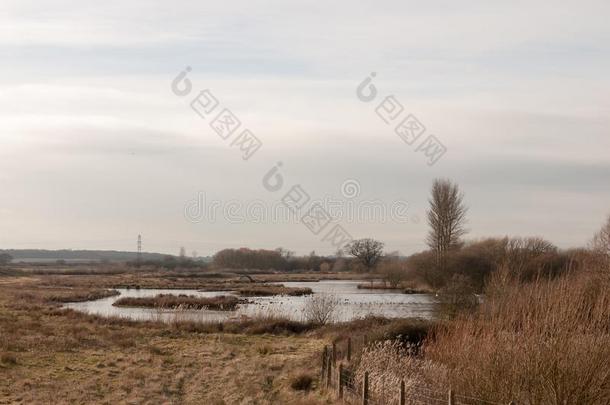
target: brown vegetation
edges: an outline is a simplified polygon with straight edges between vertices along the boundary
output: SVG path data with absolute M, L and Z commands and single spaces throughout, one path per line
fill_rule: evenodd
M 410 391 L 424 390 L 429 394 L 446 392 L 448 385 L 459 394 L 497 403 L 554 404 L 605 404 L 610 402 L 610 372 L 608 365 L 610 354 L 610 280 L 601 270 L 574 263 L 573 269 L 557 277 L 546 278 L 540 277 L 532 281 L 522 278 L 520 274 L 506 267 L 495 273 L 486 288 L 484 301 L 472 312 L 461 312 L 452 319 L 438 324 L 432 328 L 423 328 L 422 333 L 405 342 L 388 334 L 389 339 L 379 340 L 359 351 L 355 371 L 357 378 L 361 378 L 365 370 L 369 372 L 372 396 L 382 402 L 392 393 L 386 387 L 397 387 L 400 380 L 405 380 L 408 396 Z M 418 345 L 424 337 L 424 346 Z
M 299 374 L 292 379 L 291 384 L 291 388 L 298 391 L 307 391 L 311 389 L 313 385 L 314 379 L 311 375 L 307 374 Z
M 257 319 L 211 324 L 188 322 L 165 323 L 132 321 L 123 319 L 98 317 L 60 308 L 48 301 L 48 297 L 58 294 L 68 294 L 65 288 L 40 286 L 39 280 L 27 279 L 15 284 L 0 284 L 0 402 L 15 403 L 43 403 L 52 398 L 56 404 L 87 403 L 182 403 L 186 404 L 215 403 L 322 403 L 316 392 L 294 391 L 290 374 L 296 369 L 315 376 L 317 354 L 323 343 L 323 338 L 299 335 L 311 329 L 310 325 L 275 318 Z M 267 348 L 264 357 L 259 351 L 260 346 Z M 81 296 L 85 290 L 69 290 Z M 227 384 L 236 380 L 240 384 Z
M 125 307 L 139 307 L 152 308 L 175 309 L 203 309 L 212 310 L 231 311 L 236 309 L 239 302 L 238 297 L 230 296 L 204 297 L 199 297 L 184 295 L 159 294 L 153 297 L 124 297 L 119 299 L 113 303 L 114 306 Z
M 502 265 L 506 265 L 524 281 L 533 280 L 539 277 L 558 277 L 580 251 L 561 251 L 549 242 L 539 238 L 505 238 L 497 239 L 491 238 L 467 243 L 462 246 L 455 247 L 444 254 L 446 269 L 442 270 L 438 267 L 436 253 L 429 251 L 422 252 L 410 256 L 406 261 L 406 273 L 404 277 L 407 282 L 426 284 L 437 290 L 450 284 L 455 275 L 467 278 L 474 292 L 481 292 L 492 273 Z
M 610 373 L 608 367 L 610 350 L 610 285 L 587 274 L 571 274 L 552 280 L 541 279 L 528 283 L 516 280 L 506 270 L 495 275 L 487 290 L 485 302 L 476 314 L 457 319 L 439 330 L 435 340 L 427 349 L 427 356 L 447 366 L 451 384 L 458 389 L 495 401 L 515 400 L 519 403 L 538 403 L 561 404 L 568 403 L 605 404 L 610 402 Z

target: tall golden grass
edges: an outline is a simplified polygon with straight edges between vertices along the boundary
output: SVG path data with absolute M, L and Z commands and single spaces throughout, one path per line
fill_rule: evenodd
M 425 349 L 426 357 L 447 367 L 449 382 L 456 391 L 493 401 L 505 402 L 513 400 L 520 404 L 610 404 L 610 283 L 597 272 L 570 272 L 556 279 L 539 279 L 529 283 L 520 282 L 505 268 L 495 273 L 487 287 L 485 301 L 475 314 L 462 316 L 439 328 Z
M 396 404 L 398 399 L 397 394 L 402 380 L 405 384 L 405 389 L 409 402 L 419 398 L 418 393 L 422 390 L 431 390 L 435 392 L 443 390 L 448 386 L 447 379 L 447 369 L 439 363 L 418 356 L 419 347 L 415 345 L 405 344 L 398 339 L 393 340 L 376 341 L 366 347 L 362 352 L 354 375 L 356 383 L 362 383 L 365 371 L 369 373 L 369 392 L 375 403 Z

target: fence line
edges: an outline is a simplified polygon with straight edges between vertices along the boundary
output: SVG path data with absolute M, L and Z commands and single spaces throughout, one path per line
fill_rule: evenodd
M 366 335 L 361 341 L 355 342 L 348 338 L 343 346 L 336 342 L 323 348 L 320 381 L 320 386 L 330 392 L 334 392 L 339 399 L 348 404 L 375 405 L 404 405 L 409 404 L 440 405 L 444 404 L 453 405 L 507 405 L 476 397 L 457 393 L 450 388 L 445 391 L 441 391 L 422 386 L 411 386 L 407 389 L 404 381 L 400 381 L 399 385 L 393 388 L 386 388 L 381 394 L 381 398 L 377 397 L 378 393 L 371 392 L 370 388 L 371 376 L 365 369 L 362 379 L 358 382 L 351 368 L 354 348 L 362 344 L 362 348 L 366 347 L 367 339 Z M 517 405 L 513 400 L 508 405 Z

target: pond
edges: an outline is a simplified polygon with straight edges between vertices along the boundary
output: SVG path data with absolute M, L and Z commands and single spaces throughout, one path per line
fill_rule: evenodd
M 238 319 L 243 316 L 284 316 L 297 321 L 305 320 L 303 312 L 308 296 L 294 297 L 290 296 L 246 297 L 247 303 L 241 304 L 236 311 L 182 310 L 117 307 L 112 304 L 121 297 L 148 297 L 160 294 L 189 295 L 200 297 L 209 297 L 233 294 L 227 291 L 202 291 L 183 289 L 117 289 L 121 295 L 91 301 L 65 304 L 65 307 L 92 314 L 107 316 L 124 317 L 137 320 L 158 320 L 163 321 L 186 320 L 206 322 Z M 437 301 L 432 294 L 405 294 L 399 291 L 372 289 L 358 289 L 357 284 L 363 284 L 363 280 L 323 280 L 315 282 L 281 282 L 285 287 L 310 287 L 314 294 L 331 294 L 337 298 L 339 304 L 333 316 L 334 321 L 346 321 L 371 315 L 383 316 L 393 318 L 412 317 L 433 318 Z

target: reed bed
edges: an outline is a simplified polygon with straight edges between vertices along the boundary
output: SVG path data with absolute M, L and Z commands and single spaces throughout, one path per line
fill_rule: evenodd
M 113 305 L 121 307 L 139 307 L 150 308 L 173 309 L 202 309 L 226 311 L 231 311 L 236 309 L 239 302 L 239 298 L 233 296 L 199 297 L 184 295 L 160 294 L 153 297 L 126 297 L 118 299 Z
M 598 272 L 569 272 L 555 279 L 537 279 L 532 282 L 522 282 L 507 269 L 501 269 L 493 276 L 486 289 L 484 301 L 474 313 L 465 313 L 449 321 L 441 322 L 434 326 L 421 346 L 405 345 L 401 338 L 371 343 L 362 352 L 354 374 L 360 381 L 365 371 L 369 371 L 371 395 L 383 399 L 403 380 L 408 394 L 410 387 L 443 393 L 450 387 L 457 393 L 491 403 L 546 404 L 558 405 L 571 404 L 605 405 L 610 402 L 610 282 Z
M 515 401 L 521 404 L 610 404 L 610 286 L 604 279 L 587 274 L 571 274 L 552 280 L 540 279 L 526 284 L 509 279 L 508 271 L 499 271 L 488 286 L 485 302 L 476 314 L 462 317 L 438 329 L 435 339 L 427 347 L 425 356 L 448 367 L 450 383 L 455 389 L 494 401 Z

